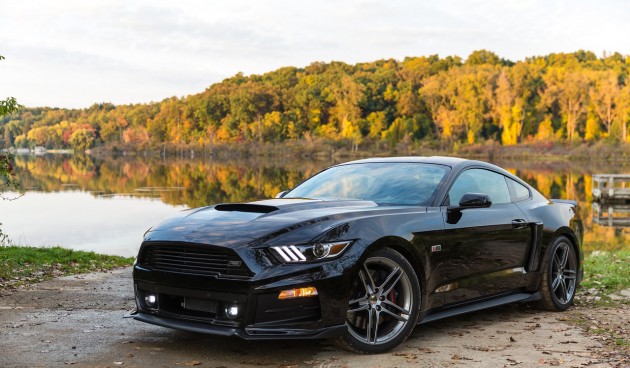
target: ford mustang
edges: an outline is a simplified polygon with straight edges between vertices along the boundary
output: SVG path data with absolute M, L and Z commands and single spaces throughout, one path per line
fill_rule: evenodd
M 146 232 L 133 271 L 136 307 L 128 316 L 140 321 L 181 330 L 250 339 L 298 339 L 331 338 L 346 349 L 362 353 L 382 353 L 404 342 L 417 325 L 460 314 L 514 302 L 532 302 L 546 310 L 563 311 L 570 306 L 583 275 L 582 225 L 576 201 L 548 199 L 517 176 L 486 162 L 445 157 L 403 157 L 366 159 L 332 166 L 273 199 L 244 203 L 226 203 L 183 211 Z

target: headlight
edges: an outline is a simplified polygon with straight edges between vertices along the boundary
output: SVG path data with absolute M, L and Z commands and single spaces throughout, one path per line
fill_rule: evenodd
M 270 247 L 271 252 L 281 261 L 285 263 L 290 263 L 309 262 L 333 258 L 339 256 L 353 241 L 343 241 L 345 242 L 324 243 L 320 243 L 309 245 L 298 245 L 278 246 Z

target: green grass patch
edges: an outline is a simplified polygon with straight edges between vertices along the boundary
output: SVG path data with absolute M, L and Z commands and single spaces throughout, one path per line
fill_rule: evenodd
M 592 252 L 586 256 L 584 261 L 585 277 L 582 283 L 583 287 L 588 289 L 595 288 L 606 294 L 625 289 L 630 287 L 630 250 L 624 249 L 625 250 L 605 251 L 596 251 Z
M 0 290 L 17 286 L 28 283 L 33 283 L 60 276 L 107 270 L 131 265 L 134 258 L 128 258 L 99 254 L 93 252 L 77 251 L 59 247 L 41 248 L 14 246 L 0 246 Z

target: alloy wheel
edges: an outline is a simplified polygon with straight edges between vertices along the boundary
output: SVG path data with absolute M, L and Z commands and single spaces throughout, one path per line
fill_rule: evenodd
M 556 248 L 553 256 L 552 265 L 552 277 L 551 290 L 556 300 L 562 304 L 566 304 L 572 299 L 575 292 L 576 282 L 576 259 L 573 248 L 567 242 L 561 242 Z
M 347 314 L 347 323 L 349 327 L 349 333 L 356 339 L 366 344 L 373 345 L 384 344 L 398 337 L 410 321 L 412 314 L 412 308 L 418 308 L 414 304 L 413 290 L 410 278 L 401 265 L 389 258 L 383 257 L 371 257 L 366 260 L 358 271 L 358 276 L 355 282 L 352 297 L 349 303 Z

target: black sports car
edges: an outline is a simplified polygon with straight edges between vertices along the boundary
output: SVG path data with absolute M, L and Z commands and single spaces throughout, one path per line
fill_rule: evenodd
M 387 351 L 405 340 L 417 324 L 476 310 L 514 302 L 535 301 L 545 309 L 559 311 L 567 309 L 583 276 L 582 225 L 575 201 L 549 200 L 523 181 L 503 169 L 485 162 L 443 157 L 404 157 L 360 160 L 330 167 L 274 199 L 241 204 L 221 204 L 185 211 L 146 232 L 133 272 L 137 309 L 129 315 L 142 322 L 190 331 L 252 339 L 334 338 L 344 347 L 357 352 L 376 353 Z

